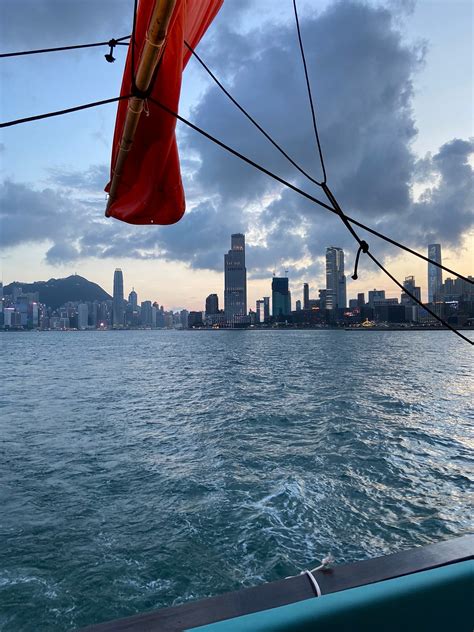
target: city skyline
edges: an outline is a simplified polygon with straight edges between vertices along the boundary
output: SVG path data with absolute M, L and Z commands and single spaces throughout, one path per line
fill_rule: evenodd
M 348 307 L 351 300 L 356 300 L 356 296 L 363 294 L 368 297 L 375 292 L 383 292 L 384 298 L 393 299 L 400 297 L 400 290 L 395 286 L 393 291 L 387 290 L 380 286 L 351 293 L 349 298 L 346 283 L 352 279 L 345 275 L 345 253 L 342 248 L 335 246 L 328 246 L 324 255 L 326 284 L 321 285 L 310 281 L 292 281 L 290 270 L 284 270 L 284 274 L 277 274 L 275 270 L 270 280 L 288 278 L 286 289 L 277 285 L 276 292 L 289 293 L 291 311 L 298 300 L 303 308 L 307 308 L 307 301 L 313 302 L 315 294 L 323 292 L 327 308 Z M 231 320 L 235 315 L 244 316 L 263 298 L 257 295 L 254 301 L 247 302 L 248 284 L 245 263 L 245 235 L 235 232 L 231 236 L 231 249 L 224 255 L 223 286 L 211 288 L 211 295 L 216 296 L 217 302 L 223 304 L 227 319 Z M 404 284 L 409 279 L 418 278 L 416 294 L 422 302 L 429 302 L 430 284 L 433 292 L 438 291 L 444 279 L 452 276 L 430 263 L 423 263 L 426 271 L 424 276 L 411 274 L 399 279 Z M 122 269 L 117 267 L 114 271 L 111 285 L 112 309 L 118 314 L 114 320 L 122 323 L 124 319 L 123 303 L 126 294 Z M 426 252 L 427 257 L 442 264 L 442 244 L 428 244 Z M 173 311 L 206 311 L 204 298 L 200 297 L 201 306 L 186 304 L 168 307 Z M 138 295 L 133 284 L 128 294 L 129 300 L 136 307 L 139 302 Z M 152 297 L 144 299 L 152 304 L 159 302 L 158 292 Z M 8 283 L 0 282 L 0 287 L 13 283 L 21 284 L 21 280 L 14 279 Z M 267 280 L 265 294 L 273 293 Z M 471 268 L 466 276 L 471 276 L 474 272 Z M 426 283 L 418 281 L 425 277 Z M 314 297 L 309 301 L 310 292 Z M 288 313 L 288 308 L 284 308 L 283 312 Z M 226 312 L 226 293 L 228 307 Z
M 291 324 L 314 324 L 323 322 L 334 324 L 371 317 L 391 322 L 418 322 L 425 317 L 423 309 L 413 297 L 422 301 L 421 285 L 417 285 L 415 275 L 405 277 L 400 298 L 386 296 L 385 290 L 375 288 L 347 300 L 344 250 L 337 246 L 327 246 L 326 251 L 326 285 L 318 290 L 318 296 L 311 295 L 311 285 L 305 281 L 301 289 L 303 299 L 292 300 L 290 282 L 287 269 L 284 276 L 277 276 L 275 270 L 271 279 L 271 296 L 264 296 L 256 301 L 255 309 L 247 307 L 247 270 L 245 266 L 245 234 L 235 233 L 231 235 L 231 248 L 224 256 L 223 276 L 224 286 L 224 308 L 220 310 L 218 293 L 210 293 L 198 309 L 166 309 L 156 301 L 139 299 L 133 285 L 126 302 L 124 291 L 124 276 L 121 268 L 116 268 L 113 277 L 113 294 L 107 301 L 70 300 L 54 312 L 47 302 L 39 300 L 39 292 L 15 285 L 5 304 L 3 284 L 0 283 L 0 325 L 7 328 L 21 326 L 47 328 L 54 320 L 54 328 L 91 328 L 179 327 L 183 328 L 207 326 L 226 327 L 244 327 L 273 322 L 287 322 Z M 456 316 L 455 304 L 461 304 L 460 318 L 464 319 L 474 315 L 474 292 L 467 282 L 447 277 L 445 283 L 440 269 L 432 263 L 427 263 L 426 283 L 435 301 L 431 307 L 452 317 Z M 428 257 L 441 264 L 441 244 L 429 244 L 427 248 Z M 96 292 L 105 292 L 102 288 L 92 283 Z M 75 274 L 68 279 L 76 279 Z

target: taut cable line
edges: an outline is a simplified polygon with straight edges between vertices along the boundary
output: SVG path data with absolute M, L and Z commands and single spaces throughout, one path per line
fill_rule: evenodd
M 128 46 L 128 42 L 123 41 L 130 38 L 130 34 L 119 38 L 112 38 L 107 41 L 92 43 L 49 48 L 5 53 L 0 53 L 0 58 L 8 58 L 22 56 L 41 54 L 55 52 L 89 48 L 95 47 L 123 45 Z
M 44 119 L 63 115 L 99 106 L 119 101 L 124 99 L 128 99 L 131 95 L 123 95 L 121 96 L 112 98 L 89 103 L 65 109 L 18 119 L 0 123 L 0 129 L 17 125 Z

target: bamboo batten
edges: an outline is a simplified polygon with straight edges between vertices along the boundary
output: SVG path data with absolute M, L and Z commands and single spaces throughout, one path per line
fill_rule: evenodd
M 138 91 L 145 93 L 150 87 L 153 76 L 164 50 L 166 37 L 170 20 L 176 4 L 176 0 L 155 0 L 155 4 L 148 28 L 144 46 L 141 53 L 135 77 L 135 84 Z M 113 168 L 108 200 L 105 215 L 110 216 L 109 209 L 116 196 L 124 165 L 133 142 L 138 124 L 144 107 L 144 99 L 137 96 L 130 97 L 116 161 Z

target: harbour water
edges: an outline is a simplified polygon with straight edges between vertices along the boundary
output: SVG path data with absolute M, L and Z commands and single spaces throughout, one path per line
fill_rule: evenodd
M 449 332 L 359 332 L 309 331 L 163 331 L 2 333 L 2 374 L 0 408 L 0 629 L 11 631 L 62 631 L 288 576 L 314 565 L 330 551 L 338 562 L 367 558 L 460 535 L 473 529 L 468 497 L 473 463 L 471 348 Z

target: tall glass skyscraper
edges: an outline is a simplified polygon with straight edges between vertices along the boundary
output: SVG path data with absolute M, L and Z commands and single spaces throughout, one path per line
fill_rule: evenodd
M 442 270 L 433 264 L 428 263 L 428 302 L 433 302 L 438 297 L 439 297 L 442 284 Z M 433 260 L 440 264 L 442 263 L 441 254 L 441 244 L 430 244 L 428 247 L 428 258 Z
M 326 249 L 326 309 L 347 308 L 346 285 L 346 278 L 344 272 L 344 253 L 342 248 L 332 246 Z
M 113 327 L 122 327 L 124 324 L 124 300 L 123 281 L 123 277 L 122 270 L 117 268 L 114 273 L 113 292 Z
M 304 283 L 303 290 L 303 309 L 308 311 L 309 307 L 309 287 L 308 283 Z
M 242 234 L 233 234 L 231 237 L 231 249 L 224 256 L 225 279 L 224 298 L 224 306 L 225 316 L 227 323 L 232 324 L 243 322 L 247 315 L 247 297 L 246 278 L 245 255 L 245 236 Z
M 272 313 L 274 317 L 291 315 L 291 296 L 289 290 L 289 281 L 287 277 L 273 277 L 272 282 Z

